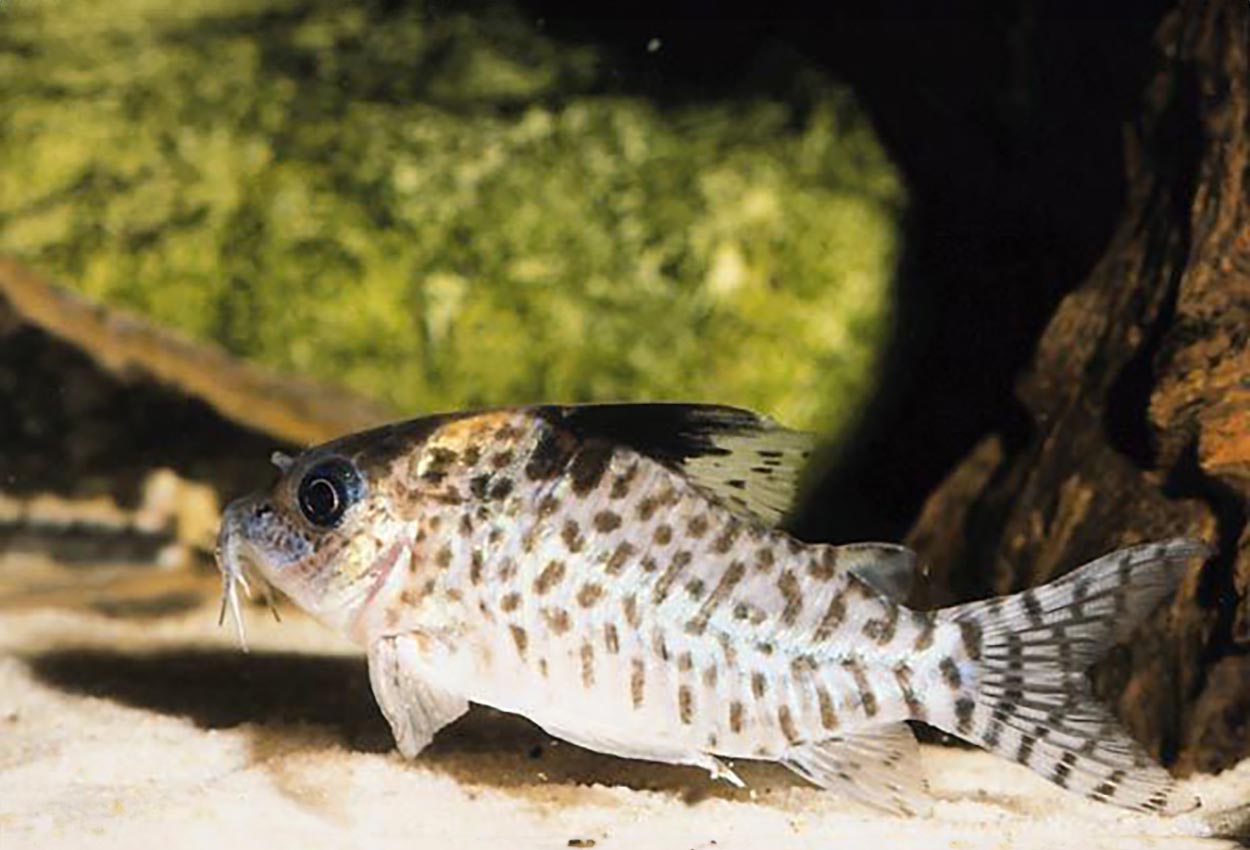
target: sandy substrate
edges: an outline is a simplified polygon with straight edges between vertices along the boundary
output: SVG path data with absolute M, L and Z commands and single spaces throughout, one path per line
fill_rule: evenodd
M 252 653 L 239 653 L 229 629 L 216 629 L 216 611 L 207 603 L 178 615 L 141 620 L 48 607 L 0 609 L 0 848 L 186 847 L 417 848 L 443 847 L 750 848 L 1112 848 L 1214 848 L 1237 845 L 1211 835 L 1213 814 L 1250 801 L 1250 762 L 1219 777 L 1200 777 L 1187 783 L 1206 802 L 1202 814 L 1170 820 L 1130 814 L 1067 796 L 1023 769 L 977 751 L 926 746 L 923 755 L 937 804 L 929 819 L 899 819 L 862 810 L 768 765 L 738 765 L 749 791 L 712 783 L 701 771 L 614 759 L 557 742 L 524 720 L 477 707 L 452 727 L 417 762 L 406 762 L 390 750 L 389 732 L 372 701 L 362 658 L 320 628 L 286 608 L 281 626 L 256 609 L 248 613 Z

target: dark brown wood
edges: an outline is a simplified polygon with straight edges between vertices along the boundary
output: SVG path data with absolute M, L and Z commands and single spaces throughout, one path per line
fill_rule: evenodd
M 45 280 L 17 263 L 0 258 L 0 423 L 0 494 L 20 496 L 48 493 L 75 498 L 106 494 L 128 504 L 136 501 L 142 481 L 156 468 L 170 468 L 185 478 L 211 485 L 225 499 L 265 483 L 272 475 L 263 461 L 273 449 L 293 450 L 395 418 L 393 413 L 352 393 L 246 364 L 215 346 L 194 342 L 136 317 L 92 303 Z
M 931 565 L 935 604 L 986 592 L 1003 593 L 1045 581 L 1110 549 L 1137 541 L 1182 534 L 1201 536 L 1219 546 L 1214 559 L 1186 581 L 1175 603 L 1140 629 L 1131 646 L 1117 652 L 1096 671 L 1096 685 L 1113 699 L 1132 731 L 1181 773 L 1225 768 L 1250 754 L 1250 541 L 1245 509 L 1250 493 L 1250 57 L 1250 7 L 1239 0 L 1187 0 L 1164 21 L 1155 38 L 1160 57 L 1127 140 L 1127 198 L 1114 238 L 1083 284 L 1066 296 L 1052 315 L 1015 392 L 1032 422 L 1029 438 L 1008 449 L 999 435 L 989 433 L 929 498 L 908 539 Z

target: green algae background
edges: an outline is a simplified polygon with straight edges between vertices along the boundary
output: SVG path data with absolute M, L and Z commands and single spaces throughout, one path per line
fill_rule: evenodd
M 747 405 L 794 425 L 836 434 L 864 398 L 889 324 L 890 290 L 903 198 L 900 181 L 847 90 L 809 68 L 793 73 L 792 94 L 654 103 L 613 82 L 613 56 L 598 48 L 554 40 L 519 12 L 497 5 L 456 12 L 339 3 L 211 0 L 6 0 L 0 17 L 0 250 L 100 300 L 131 309 L 264 364 L 342 383 L 413 414 L 448 408 L 545 400 L 694 399 Z

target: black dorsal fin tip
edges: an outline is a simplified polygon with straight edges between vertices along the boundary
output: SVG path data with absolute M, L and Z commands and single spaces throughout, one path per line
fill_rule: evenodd
M 557 420 L 583 438 L 597 438 L 623 445 L 685 473 L 700 487 L 740 512 L 773 524 L 778 523 L 793 506 L 801 472 L 813 448 L 813 436 L 783 427 L 772 420 L 748 410 L 723 405 L 660 403 L 579 405 L 539 408 L 541 414 Z

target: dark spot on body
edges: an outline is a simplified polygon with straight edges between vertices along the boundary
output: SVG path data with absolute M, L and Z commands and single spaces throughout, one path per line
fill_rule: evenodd
M 764 546 L 757 550 L 755 558 L 755 563 L 758 570 L 764 573 L 770 572 L 775 563 L 775 554 L 772 548 L 768 546 Z
M 616 500 L 624 498 L 629 494 L 633 480 L 636 476 L 638 469 L 638 463 L 630 463 L 626 470 L 616 475 L 614 479 L 610 492 L 610 498 Z
M 588 689 L 593 687 L 595 683 L 595 652 L 592 644 L 588 641 L 582 643 L 580 654 L 582 681 L 584 687 Z
M 577 595 L 577 602 L 584 608 L 591 608 L 600 600 L 604 592 L 602 586 L 596 583 L 589 582 L 582 585 Z
M 660 506 L 659 500 L 653 496 L 648 496 L 640 500 L 637 509 L 637 515 L 639 520 L 646 521 L 650 520 Z
M 956 701 L 955 706 L 955 710 L 957 721 L 957 731 L 960 735 L 967 736 L 971 731 L 975 708 L 975 704 L 971 698 L 963 697 Z
M 653 603 L 658 605 L 666 599 L 673 585 L 680 573 L 688 567 L 692 560 L 692 555 L 689 551 L 681 550 L 674 554 L 664 572 L 656 582 L 653 594 Z
M 893 671 L 898 688 L 909 711 L 910 719 L 920 721 L 927 720 L 927 709 L 916 693 L 912 683 L 913 675 L 911 668 L 905 663 L 899 663 L 894 667 Z
M 734 543 L 741 532 L 741 523 L 735 518 L 731 518 L 727 523 L 720 535 L 713 542 L 712 547 L 712 551 L 717 554 L 727 554 L 732 548 Z
M 789 705 L 782 704 L 778 710 L 778 719 L 780 727 L 788 742 L 793 745 L 799 743 L 801 739 L 794 722 Z
M 888 644 L 893 640 L 896 630 L 899 613 L 898 606 L 888 600 L 883 599 L 884 613 L 882 618 L 869 619 L 864 623 L 863 633 L 867 638 L 883 646 Z
M 543 518 L 547 518 L 553 515 L 559 510 L 560 502 L 558 498 L 550 493 L 540 498 L 537 508 L 538 515 Z
M 631 676 L 630 685 L 632 706 L 636 709 L 640 708 L 644 704 L 646 674 L 645 673 L 645 663 L 640 659 L 633 659 L 631 663 Z
M 640 623 L 640 616 L 636 597 L 632 594 L 625 597 L 622 601 L 622 608 L 627 622 L 631 627 L 636 629 Z
M 547 426 L 540 437 L 526 464 L 525 471 L 528 478 L 541 481 L 553 479 L 562 473 L 568 463 L 573 451 L 573 441 L 570 436 Z
M 679 717 L 683 725 L 689 725 L 693 723 L 694 708 L 693 707 L 693 695 L 691 689 L 686 685 L 681 685 L 678 689 L 678 697 Z
M 782 622 L 787 626 L 794 625 L 803 608 L 803 600 L 800 586 L 797 578 L 792 571 L 787 570 L 779 577 L 777 586 L 785 602 L 781 617 Z
M 610 575 L 616 575 L 621 572 L 635 552 L 635 547 L 630 543 L 625 540 L 618 544 L 609 557 L 605 565 L 606 572 Z
M 561 531 L 561 537 L 566 547 L 570 553 L 578 553 L 584 548 L 585 540 L 576 521 L 570 519 L 565 522 Z
M 824 685 L 818 685 L 816 691 L 822 726 L 827 730 L 833 730 L 837 728 L 839 724 L 838 718 L 831 695 Z
M 566 568 L 564 561 L 557 559 L 552 559 L 547 564 L 534 582 L 533 588 L 535 593 L 540 596 L 545 594 L 552 589 L 563 579 Z
M 653 637 L 653 648 L 656 655 L 662 662 L 668 662 L 670 658 L 670 652 L 665 633 L 660 628 L 656 628 Z
M 524 659 L 528 644 L 528 637 L 526 631 L 521 627 L 514 624 L 509 626 L 510 632 L 519 655 Z
M 815 671 L 818 665 L 813 657 L 807 654 L 803 654 L 794 657 L 790 664 L 791 670 L 795 677 L 800 679 L 807 676 Z
M 969 620 L 965 620 L 958 623 L 965 652 L 970 659 L 975 661 L 980 660 L 982 649 L 982 630 L 977 623 Z
M 556 635 L 561 635 L 567 633 L 571 626 L 571 622 L 569 614 L 566 609 L 552 606 L 543 609 L 542 614 L 543 618 L 551 632 Z
M 573 492 L 580 496 L 585 496 L 594 490 L 600 482 L 610 462 L 614 450 L 611 444 L 597 440 L 592 440 L 585 443 L 572 460 L 570 471 Z
M 957 690 L 962 687 L 962 678 L 958 666 L 954 660 L 949 657 L 944 657 L 939 665 L 939 669 L 947 685 L 951 688 Z
M 474 476 L 470 479 L 469 486 L 470 492 L 475 498 L 482 499 L 487 498 L 488 494 L 488 489 L 492 479 L 491 475 L 487 474 L 482 474 Z
M 843 668 L 851 674 L 854 681 L 860 705 L 865 715 L 870 718 L 876 715 L 879 707 L 877 698 L 873 690 L 867 674 L 862 664 L 854 659 L 848 659 L 843 662 Z

